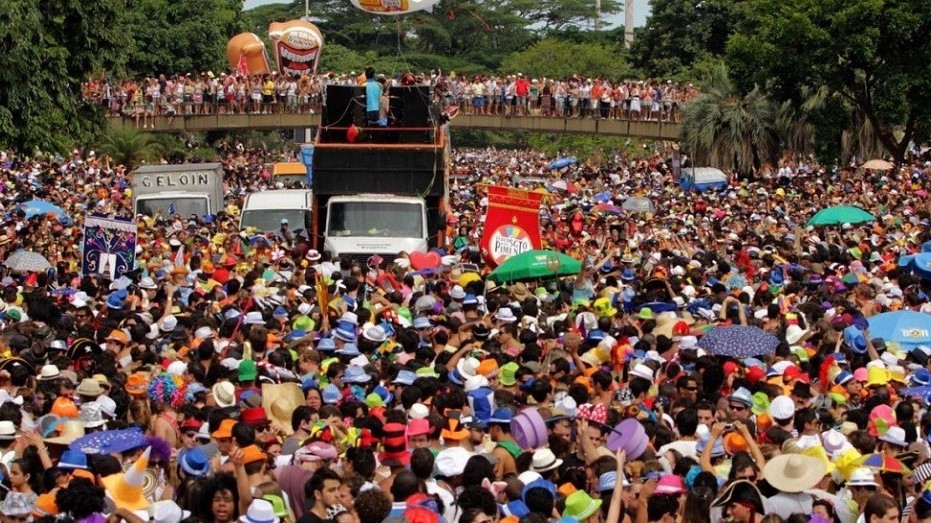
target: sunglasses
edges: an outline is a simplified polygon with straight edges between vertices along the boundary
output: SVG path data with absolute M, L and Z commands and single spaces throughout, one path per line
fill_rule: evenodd
M 748 409 L 747 408 L 747 407 L 740 405 L 729 405 L 729 408 L 734 411 L 740 412 Z
M 698 391 L 698 387 L 696 386 L 685 386 L 687 387 L 682 387 L 683 389 L 691 392 L 695 392 Z

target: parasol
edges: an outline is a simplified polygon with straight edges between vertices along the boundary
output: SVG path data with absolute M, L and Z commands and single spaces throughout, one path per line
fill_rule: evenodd
M 622 204 L 622 209 L 633 212 L 644 213 L 650 213 L 654 212 L 654 205 L 647 197 L 629 197 Z
M 772 354 L 780 342 L 777 337 L 755 326 L 748 326 L 736 325 L 734 326 L 720 326 L 716 327 L 703 336 L 697 345 L 712 354 L 742 359 L 756 356 Z
M 17 207 L 24 211 L 27 219 L 40 215 L 53 214 L 58 217 L 59 220 L 67 220 L 68 217 L 63 209 L 56 205 L 44 200 L 33 200 L 22 203 Z
M 492 281 L 498 283 L 540 279 L 558 276 L 568 276 L 578 274 L 581 270 L 581 262 L 565 254 L 553 251 L 543 250 L 531 250 L 511 257 L 506 260 L 487 277 Z
M 623 213 L 623 209 L 615 205 L 603 203 L 597 205 L 593 207 L 592 211 L 608 214 L 612 214 L 619 215 Z
M 895 166 L 890 162 L 880 159 L 873 159 L 868 161 L 861 165 L 861 168 L 866 169 L 882 171 L 892 170 Z
M 823 209 L 816 213 L 813 217 L 808 220 L 807 225 L 812 226 L 839 225 L 847 223 L 851 224 L 855 224 L 874 221 L 875 217 L 867 211 L 855 206 L 836 206 Z
M 88 434 L 77 439 L 69 445 L 69 449 L 87 454 L 102 454 L 119 453 L 144 446 L 147 438 L 140 427 L 132 427 L 127 429 L 109 430 Z
M 884 453 L 873 453 L 861 457 L 859 461 L 859 465 L 875 469 L 884 472 L 902 474 L 910 474 L 911 470 L 900 460 Z
M 41 254 L 30 251 L 20 250 L 9 256 L 3 265 L 13 271 L 20 272 L 42 272 L 52 267 L 51 263 Z
M 873 316 L 868 319 L 871 337 L 883 339 L 886 343 L 895 342 L 905 349 L 910 349 L 922 345 L 931 344 L 931 315 L 909 310 L 896 311 L 883 313 Z

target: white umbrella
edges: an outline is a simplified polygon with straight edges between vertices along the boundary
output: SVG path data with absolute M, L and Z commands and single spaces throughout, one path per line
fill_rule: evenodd
M 868 161 L 861 165 L 862 168 L 867 169 L 874 170 L 885 171 L 893 169 L 894 165 L 886 160 L 878 159 L 873 159 Z
M 34 252 L 21 250 L 9 256 L 3 265 L 11 270 L 21 272 L 41 272 L 51 268 L 51 264 L 43 255 Z

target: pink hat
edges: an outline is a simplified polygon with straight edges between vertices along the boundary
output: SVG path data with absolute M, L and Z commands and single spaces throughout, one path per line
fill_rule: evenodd
M 408 422 L 407 429 L 407 437 L 429 434 L 431 430 L 428 419 L 412 419 Z
M 866 382 L 868 377 L 868 369 L 864 367 L 860 367 L 855 370 L 853 374 L 856 381 Z
M 686 492 L 682 478 L 680 476 L 673 474 L 666 474 L 661 477 L 657 483 L 657 485 L 654 490 L 654 494 L 681 494 Z
M 888 405 L 878 405 L 871 410 L 869 415 L 868 430 L 870 434 L 875 437 L 885 435 L 889 428 L 897 425 L 896 417 L 892 408 Z

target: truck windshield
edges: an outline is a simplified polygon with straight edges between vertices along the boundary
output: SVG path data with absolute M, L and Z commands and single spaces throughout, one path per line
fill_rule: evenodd
M 363 202 L 330 202 L 328 214 L 328 236 L 381 237 L 406 238 L 423 238 L 423 205 L 415 203 L 385 202 Z
M 208 200 L 205 198 L 185 198 L 174 197 L 170 198 L 138 198 L 136 206 L 136 213 L 151 216 L 159 213 L 163 216 L 171 214 L 178 214 L 185 217 L 192 215 L 203 216 L 208 214 Z
M 288 220 L 289 229 L 293 231 L 306 228 L 305 219 L 305 215 L 306 211 L 298 209 L 285 209 L 279 210 L 269 209 L 243 210 L 241 224 L 241 228 L 254 227 L 258 230 L 266 232 L 276 231 L 280 230 L 282 218 Z

